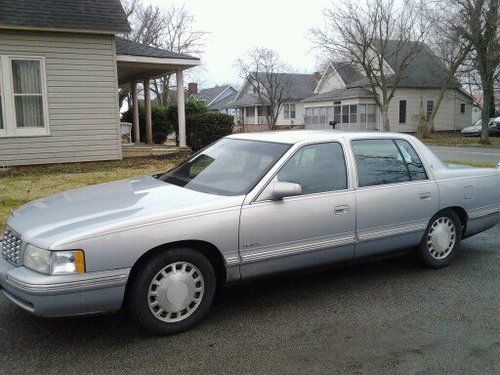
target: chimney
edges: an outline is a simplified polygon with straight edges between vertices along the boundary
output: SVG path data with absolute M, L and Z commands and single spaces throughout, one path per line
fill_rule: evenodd
M 188 96 L 199 93 L 198 92 L 198 84 L 194 82 L 190 82 L 189 84 L 188 82 Z
M 320 72 L 314 72 L 314 76 L 317 81 L 319 81 L 321 79 L 322 75 Z

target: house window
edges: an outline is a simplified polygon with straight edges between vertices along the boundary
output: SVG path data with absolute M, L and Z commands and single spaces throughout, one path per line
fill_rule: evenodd
M 342 108 L 342 123 L 349 123 L 349 106 L 347 105 L 343 105 Z
M 406 122 L 407 103 L 406 100 L 400 100 L 399 103 L 399 123 L 401 124 L 405 124 Z
M 0 135 L 2 131 L 4 131 L 3 109 L 3 97 L 2 78 L 1 71 L 2 73 L 1 64 L 1 60 L 0 63 Z
M 460 113 L 463 114 L 465 113 L 466 106 L 465 103 L 461 103 L 460 106 Z
M 432 100 L 428 100 L 427 103 L 426 109 L 427 119 L 429 119 L 433 111 L 434 107 L 434 101 Z
M 373 124 L 377 123 L 376 122 L 376 116 L 377 106 L 372 104 L 368 104 L 366 107 L 367 111 L 367 122 Z
M 357 105 L 350 105 L 350 113 L 349 122 L 352 123 L 357 123 Z
M 0 135 L 5 136 L 39 136 L 48 135 L 48 110 L 43 58 L 32 58 L 1 56 L 0 73 L 2 78 L 0 84 Z
M 255 107 L 247 107 L 245 108 L 246 114 L 246 116 L 249 117 L 254 117 L 255 115 Z
M 341 123 L 341 102 L 334 102 L 334 118 L 333 118 L 337 123 Z
M 295 104 L 284 104 L 283 108 L 284 114 L 284 119 L 295 119 L 296 117 L 296 113 Z

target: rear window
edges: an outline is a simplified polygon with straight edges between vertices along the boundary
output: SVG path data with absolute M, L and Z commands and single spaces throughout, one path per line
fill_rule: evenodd
M 401 140 L 382 139 L 380 140 L 358 140 L 351 143 L 356 160 L 358 176 L 358 183 L 359 187 L 388 184 L 427 179 L 426 172 L 420 159 L 414 149 L 407 141 Z

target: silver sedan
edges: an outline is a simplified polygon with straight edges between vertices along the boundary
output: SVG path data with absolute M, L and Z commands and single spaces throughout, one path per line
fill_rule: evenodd
M 488 229 L 499 221 L 500 169 L 476 168 L 458 168 L 444 165 L 425 145 L 412 136 L 388 133 L 353 133 L 330 131 L 290 131 L 233 135 L 222 139 L 167 173 L 82 188 L 39 199 L 20 207 L 8 220 L 1 245 L 0 284 L 2 292 L 14 303 L 36 315 L 51 317 L 111 312 L 126 306 L 141 326 L 157 334 L 168 334 L 183 331 L 198 323 L 208 311 L 217 288 L 227 283 L 279 272 L 362 258 L 366 259 L 403 250 L 416 251 L 422 263 L 432 269 L 449 265 L 459 252 L 461 239 Z

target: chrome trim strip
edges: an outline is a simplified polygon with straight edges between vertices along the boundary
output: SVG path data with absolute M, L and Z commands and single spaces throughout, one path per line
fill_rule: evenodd
M 305 253 L 319 250 L 334 247 L 338 247 L 348 245 L 355 244 L 355 236 L 353 235 L 334 238 L 330 238 L 326 240 L 322 239 L 322 240 L 311 243 L 299 245 L 293 245 L 281 248 L 264 251 L 256 252 L 249 254 L 242 254 L 242 263 L 245 263 L 259 261 L 265 259 Z
M 497 214 L 500 212 L 500 207 L 497 205 L 493 206 L 490 206 L 482 207 L 475 209 L 469 210 L 468 215 L 470 220 L 471 219 L 475 219 L 487 216 L 489 216 Z
M 420 221 L 418 222 L 410 223 L 403 225 L 395 227 L 385 228 L 378 228 L 370 230 L 366 230 L 358 234 L 358 242 L 363 242 L 381 239 L 393 236 L 411 233 L 427 229 L 428 221 Z
M 87 290 L 93 290 L 113 287 L 122 286 L 126 284 L 128 277 L 128 273 L 118 275 L 104 276 L 92 279 L 74 281 L 56 284 L 33 284 L 21 281 L 9 275 L 6 278 L 6 283 L 11 286 L 19 290 L 28 294 L 44 295 L 72 293 Z

